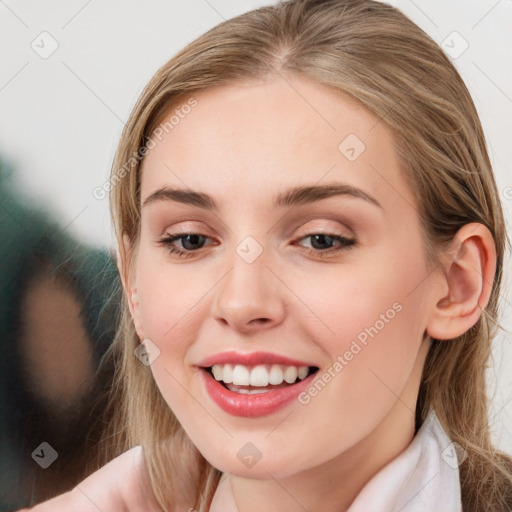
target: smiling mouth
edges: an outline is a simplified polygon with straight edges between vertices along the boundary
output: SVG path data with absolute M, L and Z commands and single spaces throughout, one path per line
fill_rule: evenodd
M 268 365 L 257 365 L 253 367 L 248 367 L 241 365 L 213 365 L 202 369 L 226 389 L 233 392 L 243 394 L 254 394 L 267 393 L 274 390 L 293 386 L 317 372 L 319 368 L 315 366 L 305 366 L 297 367 L 285 365 Z

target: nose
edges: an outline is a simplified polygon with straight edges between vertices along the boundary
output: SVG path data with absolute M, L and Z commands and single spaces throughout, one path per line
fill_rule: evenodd
M 249 264 L 235 254 L 233 267 L 215 288 L 216 292 L 213 302 L 213 315 L 216 320 L 240 332 L 247 334 L 275 327 L 283 321 L 285 313 L 285 298 L 283 294 L 282 283 L 267 266 L 265 260 L 261 257 Z

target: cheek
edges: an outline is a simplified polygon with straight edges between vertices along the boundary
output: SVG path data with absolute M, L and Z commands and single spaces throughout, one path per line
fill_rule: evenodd
M 383 252 L 377 260 L 379 264 L 354 266 L 335 275 L 322 277 L 308 293 L 305 285 L 300 292 L 322 323 L 321 327 L 313 317 L 303 325 L 308 337 L 315 341 L 329 355 L 331 362 L 330 370 L 324 373 L 324 381 L 333 382 L 325 386 L 325 401 L 338 404 L 333 413 L 339 417 L 339 421 L 348 422 L 353 426 L 346 431 L 356 433 L 365 425 L 370 425 L 386 413 L 406 386 L 414 367 L 426 325 L 425 285 L 421 286 L 427 274 L 422 258 L 403 257 L 411 253 L 404 252 L 399 260 L 400 250 L 387 255 Z
M 427 271 L 421 257 L 412 257 L 409 252 L 397 250 L 383 249 L 368 256 L 365 261 L 361 259 L 348 265 L 335 266 L 322 272 L 318 272 L 314 279 L 296 276 L 294 291 L 309 308 L 310 314 L 306 315 L 306 322 L 320 324 L 315 334 L 310 328 L 307 332 L 322 345 L 326 346 L 331 355 L 335 353 L 342 353 L 349 348 L 352 341 L 356 339 L 363 342 L 373 339 L 386 339 L 386 349 L 404 349 L 401 343 L 405 336 L 413 343 L 422 341 L 417 335 L 422 323 L 424 307 L 424 291 L 420 285 L 427 275 Z
M 190 272 L 180 272 L 179 267 L 165 262 L 165 257 L 154 253 L 158 251 L 141 251 L 137 265 L 137 283 L 140 302 L 139 313 L 145 336 L 151 340 L 158 348 L 159 354 L 149 367 L 162 396 L 178 419 L 182 421 L 194 414 L 194 403 L 190 398 L 189 390 L 190 386 L 189 378 L 184 363 L 189 346 L 197 339 L 200 323 L 198 316 L 201 305 L 201 299 L 209 289 L 198 279 L 190 279 Z
M 181 271 L 179 265 L 173 264 L 167 261 L 165 251 L 151 251 L 141 251 L 137 266 L 137 277 L 138 293 L 140 300 L 140 318 L 147 337 L 162 341 L 168 340 L 178 342 L 183 339 L 183 330 L 185 326 L 189 326 L 198 306 L 211 287 L 199 277 L 199 273 L 194 274 L 198 277 L 191 278 L 192 272 Z
M 204 305 L 207 299 L 206 295 L 213 285 L 206 283 L 199 277 L 191 278 L 191 272 L 180 271 L 179 265 L 172 266 L 169 262 L 162 261 L 165 257 L 141 251 L 138 262 L 137 273 L 138 294 L 140 299 L 139 314 L 145 337 L 149 339 L 158 347 L 159 355 L 151 365 L 154 377 L 166 400 L 171 396 L 174 403 L 169 405 L 176 406 L 186 398 L 180 385 L 188 386 L 184 379 L 188 377 L 184 364 L 188 349 L 198 337 L 202 320 L 198 316 L 204 316 Z

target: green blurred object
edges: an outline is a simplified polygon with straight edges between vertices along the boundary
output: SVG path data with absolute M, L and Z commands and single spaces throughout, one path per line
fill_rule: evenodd
M 95 370 L 113 340 L 119 313 L 120 289 L 114 257 L 105 250 L 90 248 L 76 240 L 43 209 L 30 205 L 30 200 L 19 193 L 12 184 L 12 170 L 0 158 L 0 333 L 2 356 L 0 360 L 0 405 L 2 413 L 0 420 L 0 510 L 7 511 L 35 504 L 60 489 L 59 485 L 75 486 L 80 475 L 80 468 L 73 474 L 74 463 L 87 457 L 85 440 L 93 423 L 88 417 L 95 397 L 93 392 L 87 394 L 63 414 L 48 409 L 48 404 L 42 404 L 29 392 L 20 359 L 19 334 L 24 312 L 20 310 L 20 302 L 30 279 L 50 266 L 50 275 L 65 276 L 81 306 L 80 317 L 91 345 Z M 57 459 L 47 470 L 42 470 L 32 458 L 32 453 L 42 441 L 48 442 L 59 454 Z

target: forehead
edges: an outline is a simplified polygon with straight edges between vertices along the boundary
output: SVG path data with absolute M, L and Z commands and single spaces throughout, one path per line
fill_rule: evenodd
M 391 189 L 399 196 L 413 200 L 402 177 L 395 150 L 393 136 L 386 124 L 351 97 L 330 87 L 296 77 L 275 77 L 271 80 L 221 86 L 196 93 L 176 104 L 162 117 L 162 122 L 151 137 L 155 144 L 143 160 L 141 195 L 142 202 L 153 190 L 166 186 L 173 186 L 207 192 L 216 197 L 233 200 L 233 196 L 257 199 L 270 204 L 279 190 L 303 184 L 319 184 L 338 181 L 362 188 L 371 195 L 382 197 L 384 202 L 393 200 Z

